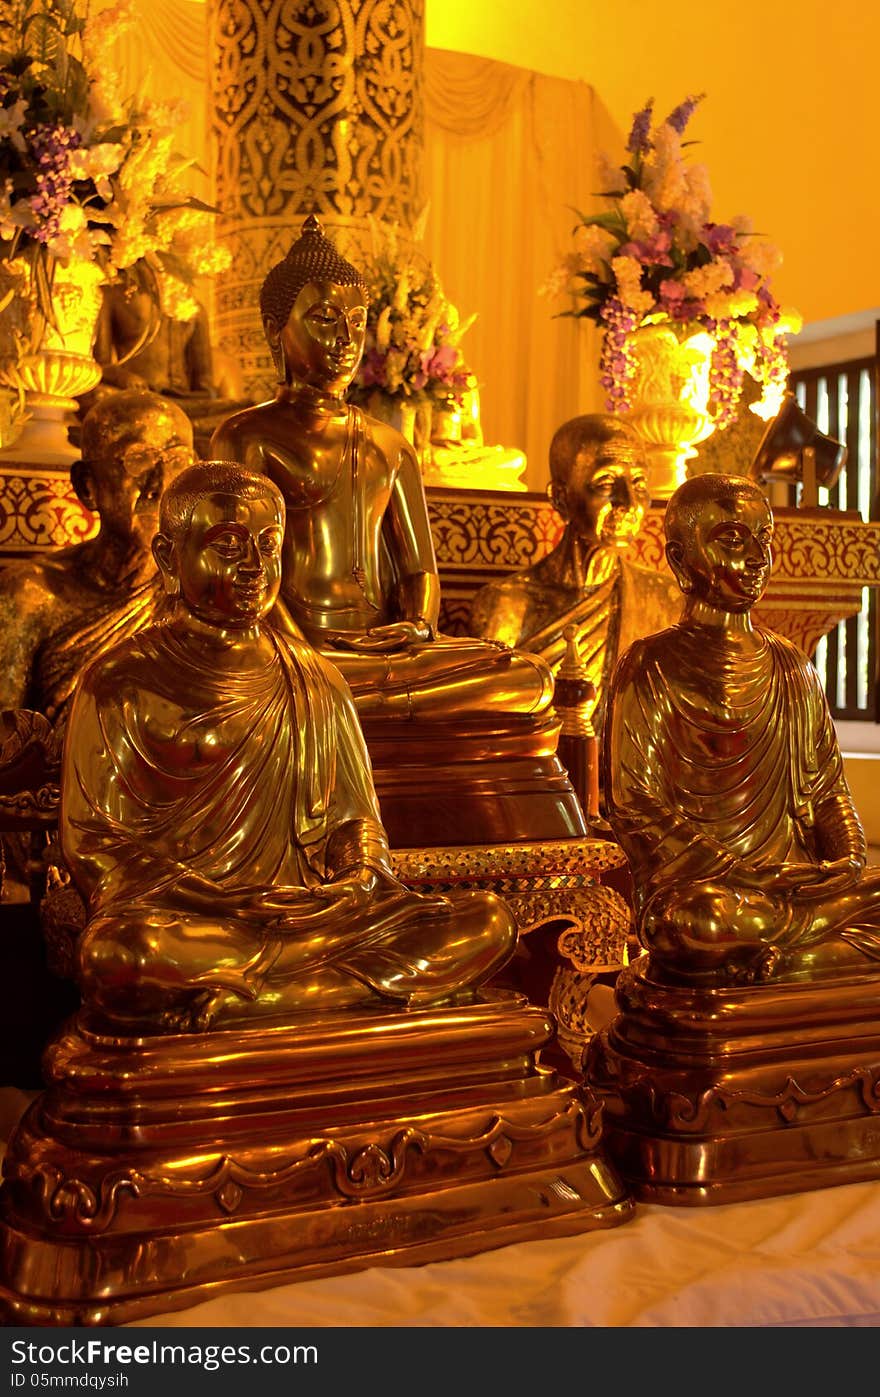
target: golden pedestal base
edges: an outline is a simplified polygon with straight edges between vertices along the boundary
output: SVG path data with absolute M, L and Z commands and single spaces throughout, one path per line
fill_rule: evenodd
M 557 718 L 510 715 L 500 720 L 384 722 L 365 716 L 362 726 L 372 765 L 374 785 L 391 847 L 500 844 L 530 840 L 559 840 L 587 834 L 584 816 L 567 774 L 556 755 L 560 724 Z
M 244 1031 L 129 1040 L 105 1036 L 75 1023 L 46 1055 L 50 1089 L 34 1102 L 10 1141 L 0 1199 L 0 1300 L 8 1321 L 23 1324 L 114 1324 L 191 1305 L 228 1289 L 252 1289 L 373 1265 L 406 1265 L 478 1252 L 516 1241 L 615 1225 L 631 1215 L 632 1203 L 600 1152 L 600 1108 L 590 1096 L 534 1062 L 552 1032 L 552 1020 L 517 997 L 497 995 L 472 1004 L 421 1011 L 360 1012 Z
M 880 1177 L 880 1024 L 877 1013 L 880 976 L 848 977 L 817 983 L 767 985 L 730 990 L 675 987 L 651 982 L 642 956 L 617 981 L 618 1017 L 589 1044 L 583 1065 L 587 1084 L 605 1100 L 605 1145 L 612 1160 L 638 1198 L 668 1204 L 712 1204 L 757 1198 Z

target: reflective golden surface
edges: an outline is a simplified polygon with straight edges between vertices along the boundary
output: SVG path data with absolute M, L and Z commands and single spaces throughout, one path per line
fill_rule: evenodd
M 755 484 L 740 478 L 705 474 L 681 486 L 666 509 L 667 554 L 685 597 L 681 623 L 632 646 L 613 678 L 606 749 L 606 792 L 609 819 L 632 865 L 641 938 L 658 973 L 728 983 L 779 978 L 806 978 L 843 968 L 880 973 L 880 870 L 865 870 L 865 839 L 844 778 L 841 754 L 818 676 L 803 654 L 783 638 L 753 627 L 750 616 L 770 576 L 773 519 L 766 498 Z
M 282 382 L 275 400 L 234 415 L 214 434 L 211 453 L 269 475 L 284 495 L 287 513 L 281 598 L 289 629 L 329 652 L 350 683 L 360 715 L 448 717 L 495 708 L 503 712 L 539 714 L 549 709 L 553 683 L 545 666 L 535 659 L 472 640 L 448 640 L 434 635 L 439 611 L 439 584 L 422 481 L 413 449 L 395 429 L 345 402 L 342 396 L 354 377 L 363 349 L 366 314 L 365 289 L 357 271 L 339 257 L 311 217 L 284 262 L 267 279 L 261 298 L 267 335 Z
M 621 973 L 616 990 L 618 1014 L 586 1048 L 584 1075 L 605 1100 L 608 1151 L 639 1196 L 672 1203 L 719 1203 L 877 1176 L 880 1160 L 876 1121 L 880 1090 L 880 1042 L 876 1010 L 880 973 L 880 869 L 866 869 L 865 839 L 846 784 L 838 745 L 818 676 L 799 648 L 753 626 L 750 614 L 762 595 L 770 569 L 773 520 L 766 498 L 751 480 L 706 473 L 687 482 L 672 495 L 666 515 L 667 554 L 685 598 L 680 624 L 634 644 L 617 668 L 611 690 L 605 752 L 608 817 L 631 863 L 639 937 L 647 952 Z
M 211 398 L 216 395 L 213 373 L 213 361 L 207 313 L 202 306 L 192 319 L 182 322 L 162 313 L 153 295 L 118 282 L 104 289 L 94 351 L 95 357 L 101 366 L 103 383 L 122 389 L 138 388 L 181 398 L 200 397 Z
M 209 1024 L 386 998 L 406 1003 L 439 1001 L 488 977 L 514 948 L 515 926 L 507 908 L 490 894 L 470 893 L 456 899 L 418 897 L 404 889 L 391 872 L 365 748 L 348 692 L 338 673 L 304 643 L 281 639 L 262 624 L 275 603 L 281 577 L 284 504 L 275 486 L 234 466 L 210 463 L 189 469 L 165 492 L 154 550 L 173 606 L 163 623 L 123 643 L 84 673 L 70 715 L 62 781 L 61 840 L 66 863 L 87 902 L 90 919 L 79 947 L 79 977 L 86 1001 L 116 1020 L 143 1026 L 202 1029 Z
M 49 1090 L 32 1105 L 10 1142 L 0 1200 L 0 1312 L 13 1324 L 112 1324 L 181 1308 L 230 1290 L 254 1289 L 366 1266 L 412 1265 L 526 1240 L 613 1226 L 632 1216 L 633 1204 L 601 1151 L 601 1115 L 594 1097 L 535 1062 L 553 1033 L 549 1015 L 515 997 L 496 995 L 481 1002 L 440 1009 L 360 1009 L 208 1034 L 134 1038 L 109 1035 L 83 1019 L 64 1033 L 46 1055 Z
M 157 523 L 159 498 L 164 485 L 192 460 L 192 427 L 181 409 L 153 394 L 131 391 L 95 406 L 87 415 L 82 428 L 82 459 L 71 468 L 72 481 L 83 504 L 101 518 L 99 534 L 83 543 L 9 563 L 0 573 L 0 654 L 0 707 L 38 709 L 56 721 L 66 710 L 80 669 L 88 660 L 155 619 L 164 596 L 149 545 Z
M 107 1324 L 182 1307 L 226 1288 L 252 1288 L 369 1264 L 402 1264 L 470 1253 L 511 1241 L 614 1225 L 631 1215 L 633 1204 L 601 1153 L 601 1114 L 594 1096 L 536 1062 L 553 1035 L 552 1019 L 516 995 L 475 991 L 513 952 L 517 929 L 508 907 L 490 891 L 413 892 L 393 872 L 351 695 L 339 673 L 309 645 L 277 636 L 266 624 L 281 585 L 285 502 L 270 480 L 214 461 L 185 470 L 164 494 L 154 550 L 171 603 L 162 623 L 131 637 L 86 667 L 70 711 L 62 772 L 61 841 L 89 914 L 75 953 L 85 1005 L 44 1056 L 48 1090 L 34 1102 L 9 1141 L 0 1196 L 0 1310 L 9 1321 L 48 1324 Z
M 538 654 L 557 671 L 566 651 L 566 628 L 576 626 L 579 657 L 597 693 L 592 721 L 601 734 L 608 684 L 617 658 L 635 639 L 672 623 L 681 607 L 678 592 L 671 576 L 629 562 L 624 554 L 639 533 L 649 501 L 644 446 L 625 422 L 610 416 L 595 414 L 572 419 L 557 430 L 550 447 L 551 500 L 566 525 L 561 539 L 544 559 L 480 590 L 472 601 L 471 626 L 473 633 Z
M 289 634 L 306 638 L 335 663 L 349 682 L 373 762 L 384 817 L 394 844 L 545 839 L 585 833 L 582 814 L 555 755 L 559 725 L 550 710 L 554 682 L 542 659 L 477 639 L 438 637 L 439 583 L 423 484 L 414 450 L 395 429 L 344 400 L 363 351 L 367 296 L 359 271 L 339 255 L 311 216 L 285 259 L 269 272 L 260 294 L 264 323 L 281 382 L 275 400 L 233 415 L 213 436 L 212 451 L 268 476 L 279 488 L 287 505 L 281 588 L 275 622 Z M 446 805 L 447 791 L 455 816 L 471 807 L 467 830 L 451 828 Z M 431 801 L 432 772 L 446 787 L 440 804 Z

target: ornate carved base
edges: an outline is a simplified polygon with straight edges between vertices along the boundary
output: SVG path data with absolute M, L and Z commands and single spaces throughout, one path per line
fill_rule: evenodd
M 378 723 L 366 717 L 362 721 L 382 817 L 392 847 L 503 844 L 524 841 L 558 840 L 587 834 L 584 816 L 569 779 L 556 754 L 559 721 L 513 717 L 506 725 L 423 721 Z
M 621 847 L 614 842 L 588 838 L 487 846 L 459 846 L 391 851 L 395 874 L 412 890 L 428 895 L 475 888 L 500 894 L 514 913 L 521 936 L 516 956 L 500 973 L 497 983 L 522 991 L 535 1005 L 548 1005 L 557 1023 L 557 1036 L 541 1057 L 569 1075 L 579 1073 L 584 1049 L 592 1033 L 587 1016 L 587 995 L 599 975 L 612 979 L 628 961 L 634 942 L 631 907 L 613 887 L 601 885 L 604 879 L 628 885 L 628 867 Z
M 728 990 L 673 987 L 651 981 L 643 956 L 620 975 L 617 985 L 618 1016 L 588 1046 L 584 1066 L 586 1081 L 605 1101 L 605 1140 L 609 1155 L 637 1197 L 666 1204 L 712 1204 L 755 1198 L 880 1177 L 880 1025 L 877 1018 L 880 973 L 811 984 L 804 982 Z
M 600 1151 L 600 1109 L 592 1097 L 534 1062 L 553 1031 L 549 1017 L 516 997 L 498 995 L 472 1004 L 422 1011 L 351 1013 L 245 1031 L 129 1040 L 104 1036 L 83 1024 L 69 1029 L 47 1054 L 49 1090 L 32 1105 L 10 1141 L 0 1199 L 0 1300 L 8 1320 L 28 1324 L 111 1324 L 187 1306 L 227 1289 L 251 1289 L 372 1265 L 405 1265 L 473 1253 L 512 1242 L 615 1225 L 630 1216 L 633 1205 Z

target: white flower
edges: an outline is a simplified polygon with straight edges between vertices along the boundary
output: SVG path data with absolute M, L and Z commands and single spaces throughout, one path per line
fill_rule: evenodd
M 71 152 L 69 158 L 69 169 L 74 179 L 92 179 L 101 198 L 108 201 L 112 198 L 112 187 L 108 176 L 117 172 L 122 164 L 126 153 L 124 145 L 116 143 L 100 143 L 89 147 L 79 147 Z
M 0 108 L 0 140 L 9 139 L 14 147 L 21 153 L 26 149 L 26 143 L 21 134 L 21 129 L 28 104 L 26 98 L 20 98 L 9 108 Z
M 656 132 L 653 148 L 645 160 L 643 171 L 643 187 L 655 208 L 661 211 L 676 209 L 680 206 L 687 193 L 686 171 L 681 152 L 681 139 L 673 128 L 663 124 Z
M 620 206 L 626 223 L 628 237 L 636 242 L 653 238 L 659 229 L 657 213 L 647 196 L 642 190 L 632 190 L 621 199 Z
M 613 259 L 611 265 L 616 279 L 619 299 L 623 305 L 639 317 L 648 313 L 654 307 L 654 299 L 650 292 L 643 291 L 641 287 L 642 265 L 637 259 L 629 256 L 621 256 Z
M 770 243 L 746 239 L 739 245 L 738 252 L 740 260 L 763 280 L 768 280 L 778 269 L 782 261 L 782 256 L 780 250 Z
M 60 261 L 66 264 L 73 258 L 88 261 L 93 261 L 95 248 L 92 234 L 88 227 L 85 210 L 79 204 L 71 203 L 65 206 L 59 217 L 58 232 L 47 244 L 49 252 Z
M 603 267 L 610 263 L 613 251 L 619 246 L 619 239 L 612 233 L 598 225 L 593 224 L 583 225 L 576 227 L 574 238 L 575 247 L 580 269 L 598 276 L 602 273 Z

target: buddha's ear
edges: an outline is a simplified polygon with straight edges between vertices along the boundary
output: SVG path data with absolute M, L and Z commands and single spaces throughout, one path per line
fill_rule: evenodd
M 173 541 L 169 536 L 158 532 L 154 537 L 151 545 L 152 553 L 163 579 L 166 592 L 170 596 L 177 596 L 180 592 L 180 583 Z
M 666 558 L 683 594 L 689 594 L 693 589 L 693 581 L 685 559 L 685 552 L 683 544 L 677 540 L 671 540 L 666 544 L 665 551 Z
M 263 322 L 264 333 L 270 350 L 279 383 L 284 383 L 286 379 L 285 363 L 283 350 L 281 344 L 281 329 L 273 318 L 268 315 L 263 315 Z
M 97 512 L 97 501 L 94 486 L 94 480 L 92 468 L 85 460 L 80 459 L 72 463 L 70 467 L 70 478 L 72 486 L 79 500 L 87 510 L 93 513 Z
M 550 483 L 547 488 L 548 497 L 556 510 L 566 522 L 569 517 L 568 492 L 566 484 L 562 481 L 551 479 Z

